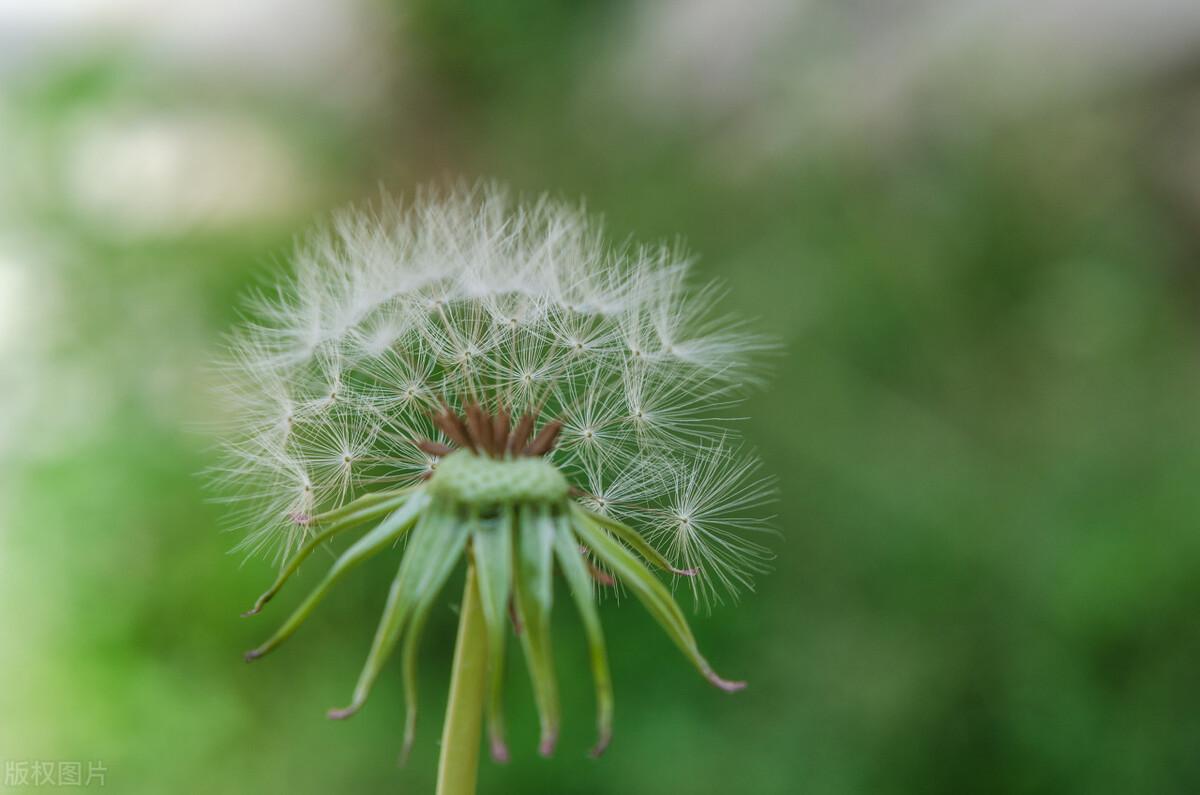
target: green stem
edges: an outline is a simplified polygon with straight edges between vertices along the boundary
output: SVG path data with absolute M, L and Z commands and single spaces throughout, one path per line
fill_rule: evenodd
M 442 737 L 436 795 L 474 795 L 476 790 L 486 678 L 486 633 L 474 565 L 469 561 L 454 655 L 450 691 Z

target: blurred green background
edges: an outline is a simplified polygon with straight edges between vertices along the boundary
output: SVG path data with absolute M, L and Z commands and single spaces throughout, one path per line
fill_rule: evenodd
M 708 689 L 639 610 L 604 606 L 618 700 L 615 743 L 602 761 L 587 761 L 593 711 L 580 628 L 564 614 L 555 639 L 567 721 L 556 759 L 536 757 L 534 710 L 521 664 L 511 669 L 512 764 L 482 766 L 481 793 L 1193 793 L 1200 790 L 1200 186 L 1200 9 L 1187 0 L 844 3 L 828 0 L 623 2 L 52 0 L 0 5 L 0 763 L 100 761 L 115 792 L 431 792 L 454 627 L 454 584 L 426 636 L 418 745 L 408 768 L 395 768 L 403 715 L 398 670 L 380 684 L 363 714 L 343 724 L 322 717 L 349 693 L 382 603 L 390 570 L 374 565 L 335 594 L 286 651 L 253 668 L 239 658 L 273 623 L 238 619 L 273 570 L 226 554 L 234 542 L 198 473 L 213 462 L 211 368 L 243 293 L 286 258 L 294 237 L 341 204 L 442 179 L 493 177 L 521 191 L 584 199 L 619 239 L 686 238 L 701 275 L 729 283 L 728 308 L 754 317 L 785 344 L 769 387 L 748 400 L 745 432 L 781 483 L 776 570 L 738 604 L 695 619 L 699 640 L 719 669 L 752 685 L 734 698 Z

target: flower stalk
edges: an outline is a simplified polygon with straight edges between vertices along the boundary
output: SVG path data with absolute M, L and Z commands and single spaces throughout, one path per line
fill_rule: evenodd
M 468 563 L 452 668 L 450 689 L 443 729 L 436 790 L 437 795 L 475 795 L 485 695 L 487 663 L 487 638 L 474 563 Z

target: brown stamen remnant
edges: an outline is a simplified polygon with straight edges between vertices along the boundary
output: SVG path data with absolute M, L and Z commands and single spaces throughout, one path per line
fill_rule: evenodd
M 523 456 L 544 456 L 552 450 L 562 429 L 562 421 L 550 420 L 544 424 L 534 438 L 530 440 L 537 416 L 531 412 L 522 414 L 515 427 L 511 427 L 511 415 L 505 408 L 498 408 L 493 415 L 478 402 L 473 401 L 465 407 L 465 419 L 446 404 L 432 415 L 433 424 L 449 439 L 450 444 L 424 439 L 415 440 L 414 444 L 423 452 L 441 458 L 459 448 L 468 449 L 479 455 L 487 455 L 495 458 Z
M 454 448 L 448 445 L 424 439 L 416 441 L 416 446 L 424 452 L 430 455 L 438 457 L 444 457 L 452 452 Z
M 493 434 L 490 419 L 485 414 L 481 406 L 475 401 L 466 406 L 466 424 L 467 430 L 477 451 L 489 453 L 494 456 L 496 452 L 492 445 L 492 438 Z
M 614 585 L 616 581 L 611 575 L 599 568 L 589 561 L 587 564 L 589 573 L 594 581 L 603 586 L 610 587 Z
M 503 408 L 499 408 L 492 418 L 493 432 L 493 449 L 499 454 L 505 453 L 510 427 L 510 418 L 508 412 Z
M 522 415 L 518 423 L 509 436 L 507 442 L 507 452 L 511 455 L 519 454 L 525 446 L 532 429 L 535 419 L 532 414 L 527 413 Z
M 460 417 L 450 409 L 448 405 L 444 405 L 442 410 L 433 415 L 433 422 L 448 438 L 460 447 L 477 451 L 468 434 L 467 430 Z
M 585 545 L 579 545 L 579 551 L 583 555 L 590 575 L 594 581 L 603 586 L 615 586 L 616 580 L 608 573 L 596 566 L 591 557 L 591 550 Z
M 553 446 L 562 427 L 561 420 L 551 420 L 545 424 L 531 443 L 523 449 L 523 454 L 531 456 L 541 456 L 548 452 Z
M 510 597 L 508 605 L 508 611 L 513 630 L 516 635 L 521 635 L 523 631 L 523 625 L 519 614 L 516 607 L 515 600 Z

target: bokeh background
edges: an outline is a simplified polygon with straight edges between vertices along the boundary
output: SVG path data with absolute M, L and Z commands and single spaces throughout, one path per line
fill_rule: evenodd
M 210 365 L 246 291 L 286 258 L 295 236 L 343 203 L 451 179 L 497 178 L 521 192 L 584 199 L 618 238 L 686 238 L 702 275 L 727 281 L 729 306 L 783 341 L 770 386 L 748 400 L 746 432 L 781 483 L 776 570 L 738 604 L 696 617 L 697 634 L 719 668 L 752 684 L 735 698 L 707 689 L 640 610 L 605 606 L 617 694 L 617 738 L 604 760 L 586 761 L 593 712 L 582 639 L 569 615 L 555 631 L 567 726 L 557 759 L 536 757 L 534 710 L 520 663 L 511 667 L 514 763 L 482 767 L 482 793 L 1196 793 L 1200 786 L 1200 9 L 1193 0 L 912 0 L 621 0 L 617 2 L 446 0 L 0 0 L 0 761 L 102 761 L 107 789 L 124 793 L 431 792 L 454 627 L 454 584 L 426 636 L 419 743 L 409 768 L 396 769 L 402 710 L 398 671 L 381 683 L 363 714 L 343 724 L 322 717 L 351 688 L 384 596 L 389 566 L 352 578 L 280 655 L 250 668 L 239 657 L 271 625 L 237 618 L 272 574 L 267 562 L 239 560 L 199 472 L 214 461 Z

